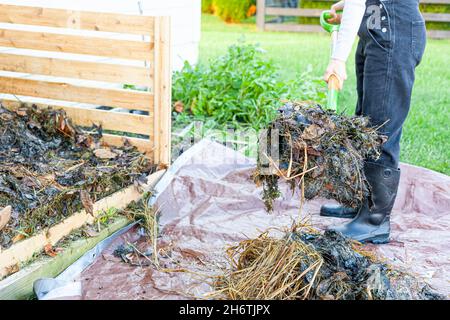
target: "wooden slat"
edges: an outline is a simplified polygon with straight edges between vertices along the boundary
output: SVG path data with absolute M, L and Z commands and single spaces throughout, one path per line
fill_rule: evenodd
M 420 0 L 420 3 L 427 4 L 450 4 L 450 0 Z
M 320 9 L 312 9 L 290 8 L 283 8 L 267 7 L 265 13 L 266 11 L 266 15 L 285 16 L 306 17 L 320 17 L 321 13 L 324 10 Z
M 102 128 L 106 130 L 113 130 L 146 135 L 151 136 L 153 135 L 153 119 L 151 116 L 131 114 L 91 109 L 84 109 L 67 107 L 63 110 L 66 110 L 68 116 L 77 124 L 81 126 L 91 126 L 93 123 L 102 125 Z
M 140 85 L 149 87 L 153 87 L 153 72 L 150 68 L 93 62 L 79 61 L 50 58 L 11 54 L 0 53 L 0 69 L 4 71 L 17 72 L 59 77 L 64 77 L 81 79 L 116 83 Z
M 139 138 L 134 138 L 121 136 L 117 135 L 107 134 L 103 134 L 103 139 L 106 144 L 114 146 L 122 146 L 126 139 L 130 144 L 134 146 L 140 151 L 144 153 L 151 159 L 156 163 L 159 163 L 153 159 L 154 149 L 153 144 L 150 140 Z
M 156 163 L 161 163 L 170 164 L 171 160 L 171 45 L 171 32 L 170 17 L 157 17 L 155 20 L 155 56 L 154 69 L 155 79 L 155 104 L 154 111 L 155 127 L 154 139 L 155 143 L 154 158 Z
M 154 18 L 145 16 L 135 15 L 126 15 L 122 14 L 76 11 L 46 8 L 0 4 L 0 22 L 18 24 L 34 25 L 50 27 L 55 27 L 96 31 L 101 31 L 123 33 L 153 35 Z
M 94 247 L 100 242 L 117 231 L 123 228 L 132 222 L 124 217 L 119 217 L 100 231 L 98 235 L 90 238 L 76 240 L 67 247 L 63 247 L 63 252 L 59 253 L 56 257 L 42 256 L 35 262 L 16 273 L 0 281 L 0 300 L 27 300 L 33 297 L 33 284 L 37 279 L 48 278 L 53 278 L 57 276 L 77 260 L 88 251 Z
M 428 30 L 427 33 L 428 37 L 436 39 L 449 39 L 450 37 L 450 31 L 446 30 Z
M 321 26 L 315 25 L 290 24 L 289 24 L 288 24 L 267 23 L 266 25 L 265 23 L 265 30 L 272 31 L 294 32 L 323 32 L 323 28 Z
M 3 29 L 0 28 L 0 46 L 24 49 L 29 49 L 69 53 L 92 55 L 126 59 L 143 60 L 148 60 L 152 55 L 154 43 L 150 42 L 112 39 L 74 35 L 67 35 L 51 33 Z
M 55 109 L 64 109 L 68 117 L 70 117 L 74 124 L 89 127 L 94 124 L 101 125 L 104 130 L 112 130 L 153 136 L 153 119 L 152 115 L 140 115 L 116 112 L 94 109 L 79 108 L 71 106 L 60 106 L 53 104 L 50 106 Z M 34 105 L 38 108 L 43 109 L 47 109 L 49 105 L 45 104 L 34 103 L 25 101 L 20 102 L 16 100 L 1 99 L 1 104 L 5 107 L 11 110 L 16 110 L 20 108 L 23 102 Z
M 422 13 L 423 16 L 426 21 L 439 22 L 450 22 L 450 14 L 440 13 Z
M 256 24 L 259 31 L 263 31 L 264 30 L 265 18 L 266 7 L 265 0 L 257 0 L 257 11 Z
M 428 4 L 450 4 L 450 0 L 418 0 L 421 2 L 419 3 Z M 318 0 L 316 1 L 327 2 L 336 2 L 336 0 Z
M 77 86 L 72 84 L 23 79 L 8 77 L 0 77 L 0 93 L 19 95 L 23 96 L 44 98 L 57 100 L 68 101 L 123 108 L 137 110 L 152 111 L 154 99 L 152 93 L 127 90 L 119 90 Z

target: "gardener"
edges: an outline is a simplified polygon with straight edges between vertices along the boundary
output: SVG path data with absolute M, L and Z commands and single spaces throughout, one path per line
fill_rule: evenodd
M 389 137 L 382 149 L 381 157 L 375 162 L 366 161 L 364 170 L 372 193 L 357 210 L 340 206 L 322 206 L 320 215 L 354 219 L 349 223 L 333 228 L 349 237 L 362 242 L 385 243 L 389 241 L 390 225 L 390 216 L 397 193 L 400 176 L 399 162 L 400 140 L 403 124 L 408 114 L 415 75 L 415 68 L 420 62 L 425 49 L 426 37 L 425 23 L 419 9 L 419 0 L 344 0 L 333 5 L 331 9 L 333 17 L 329 22 L 341 24 L 337 42 L 324 77 L 326 81 L 331 74 L 336 74 L 342 82 L 346 79 L 346 63 L 357 33 L 360 37 L 356 52 L 357 100 L 356 115 L 368 116 L 372 126 L 380 127 L 380 132 Z M 342 16 L 336 12 L 343 10 Z

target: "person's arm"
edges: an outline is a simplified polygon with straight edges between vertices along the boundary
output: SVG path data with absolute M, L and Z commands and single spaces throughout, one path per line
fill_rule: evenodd
M 325 73 L 324 78 L 327 81 L 330 75 L 334 73 L 341 79 L 341 88 L 343 83 L 347 78 L 346 69 L 345 64 L 350 53 L 365 12 L 365 0 L 344 0 L 346 1 L 341 1 L 332 6 L 331 11 L 334 17 L 330 22 L 341 23 L 341 25 L 336 45 L 332 54 L 332 58 Z M 336 11 L 343 9 L 342 17 L 338 16 Z
M 365 0 L 345 0 L 343 10 L 341 21 L 341 26 L 338 35 L 338 39 L 333 53 L 332 58 L 346 62 L 351 51 L 353 44 L 355 40 L 362 20 L 364 15 L 365 9 Z

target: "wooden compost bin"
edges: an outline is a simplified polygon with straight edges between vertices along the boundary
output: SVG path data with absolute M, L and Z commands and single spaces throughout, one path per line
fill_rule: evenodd
M 125 138 L 152 159 L 155 164 L 170 164 L 171 60 L 170 18 L 95 12 L 73 11 L 26 6 L 0 5 L 0 22 L 10 24 L 11 28 L 0 28 L 0 47 L 9 47 L 21 50 L 0 51 L 0 85 L 1 103 L 7 108 L 16 109 L 24 103 L 34 104 L 39 108 L 52 107 L 65 110 L 74 123 L 83 126 L 99 125 L 109 133 L 104 135 L 105 142 L 112 145 L 122 144 Z M 130 202 L 140 199 L 142 195 L 134 185 L 94 203 L 94 217 L 82 211 L 49 228 L 6 249 L 0 249 L 0 286 L 0 299 L 23 298 L 32 293 L 32 283 L 38 277 L 54 277 L 102 239 L 130 222 L 123 217 L 96 237 L 77 241 L 57 257 L 35 262 L 10 275 L 15 266 L 22 266 L 36 254 L 41 252 L 47 244 L 54 245 L 72 231 L 94 221 L 97 214 L 110 208 L 124 209 Z M 148 177 L 147 188 L 154 186 L 165 171 L 159 171 Z M 122 89 L 125 84 L 140 87 L 141 91 Z

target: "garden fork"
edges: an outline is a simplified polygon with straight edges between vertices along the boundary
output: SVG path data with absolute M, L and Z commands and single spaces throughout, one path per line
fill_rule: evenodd
M 335 74 L 331 74 L 328 80 L 328 89 L 327 108 L 336 111 L 337 109 L 338 98 L 340 87 L 340 81 L 339 77 Z M 328 11 L 323 11 L 320 17 L 320 24 L 325 30 L 331 34 L 332 43 L 331 48 L 331 55 L 334 50 L 337 41 L 338 33 L 340 28 L 340 24 L 332 24 L 327 21 L 332 17 L 330 11 L 326 10 Z

